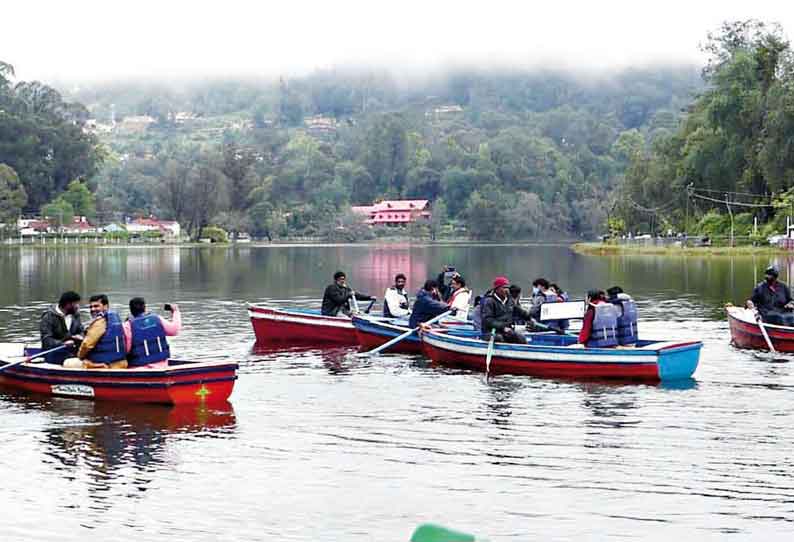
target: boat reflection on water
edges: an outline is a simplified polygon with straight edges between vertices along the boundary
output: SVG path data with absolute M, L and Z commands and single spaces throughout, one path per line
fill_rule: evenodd
M 266 344 L 262 345 L 256 344 L 252 347 L 251 353 L 254 361 L 257 365 L 267 364 L 278 362 L 282 368 L 286 365 L 290 368 L 299 368 L 316 367 L 319 361 L 330 374 L 347 374 L 361 362 L 354 359 L 351 355 L 357 349 L 349 347 L 318 348 L 317 346 L 308 346 L 299 345 L 288 347 L 282 345 Z
M 139 491 L 145 491 L 155 472 L 178 462 L 178 456 L 169 450 L 169 442 L 173 440 L 227 437 L 236 430 L 235 413 L 230 403 L 209 406 L 193 405 L 171 406 L 109 402 L 97 402 L 66 398 L 40 397 L 4 392 L 2 401 L 14 403 L 16 407 L 49 413 L 50 419 L 39 434 L 43 454 L 55 463 L 54 470 L 69 480 L 85 478 L 91 489 L 91 498 L 101 500 L 115 486 L 133 486 Z

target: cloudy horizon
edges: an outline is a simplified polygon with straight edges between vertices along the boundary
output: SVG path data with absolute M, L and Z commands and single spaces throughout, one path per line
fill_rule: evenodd
M 228 0 L 215 6 L 141 0 L 133 4 L 110 4 L 91 0 L 68 3 L 41 1 L 4 7 L 7 23 L 0 37 L 0 59 L 13 64 L 19 79 L 72 81 L 156 78 L 183 79 L 202 77 L 302 75 L 318 70 L 340 67 L 372 67 L 416 75 L 464 67 L 527 69 L 549 67 L 584 72 L 658 64 L 702 64 L 703 57 L 697 46 L 724 21 L 753 18 L 780 23 L 786 32 L 794 32 L 794 9 L 770 2 L 757 2 L 751 6 L 739 1 L 691 3 L 674 0 L 655 10 L 622 0 L 605 5 L 577 2 L 541 6 L 439 1 L 433 3 L 410 0 L 388 7 L 350 0 L 317 5 L 301 0 L 274 6 L 249 6 L 241 0 Z

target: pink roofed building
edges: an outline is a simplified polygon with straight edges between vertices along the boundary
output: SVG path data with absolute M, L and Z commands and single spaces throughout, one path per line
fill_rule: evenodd
M 365 223 L 372 225 L 399 226 L 405 226 L 412 223 L 419 222 L 429 222 L 431 217 L 431 208 L 429 200 L 385 200 L 370 206 L 355 206 L 351 209 L 355 213 L 366 216 Z

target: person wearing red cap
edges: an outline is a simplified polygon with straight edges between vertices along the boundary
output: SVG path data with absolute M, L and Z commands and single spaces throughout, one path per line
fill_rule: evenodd
M 526 343 L 524 336 L 515 330 L 515 318 L 521 318 L 527 321 L 530 319 L 530 314 L 516 303 L 509 294 L 510 281 L 504 275 L 494 278 L 493 285 L 493 291 L 486 296 L 482 303 L 482 330 L 485 335 L 489 335 L 495 330 L 495 340 L 499 342 L 520 343 Z

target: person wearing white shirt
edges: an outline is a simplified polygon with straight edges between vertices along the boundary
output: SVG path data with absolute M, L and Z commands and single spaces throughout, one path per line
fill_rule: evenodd
M 450 308 L 457 309 L 457 313 L 455 314 L 455 318 L 463 320 L 467 320 L 467 315 L 471 298 L 471 290 L 467 288 L 465 279 L 457 273 L 451 280 L 450 286 L 451 292 L 448 303 Z
M 384 296 L 383 313 L 384 317 L 397 318 L 404 318 L 410 316 L 409 298 L 405 290 L 407 280 L 404 274 L 400 273 L 395 276 L 395 284 L 387 289 Z

